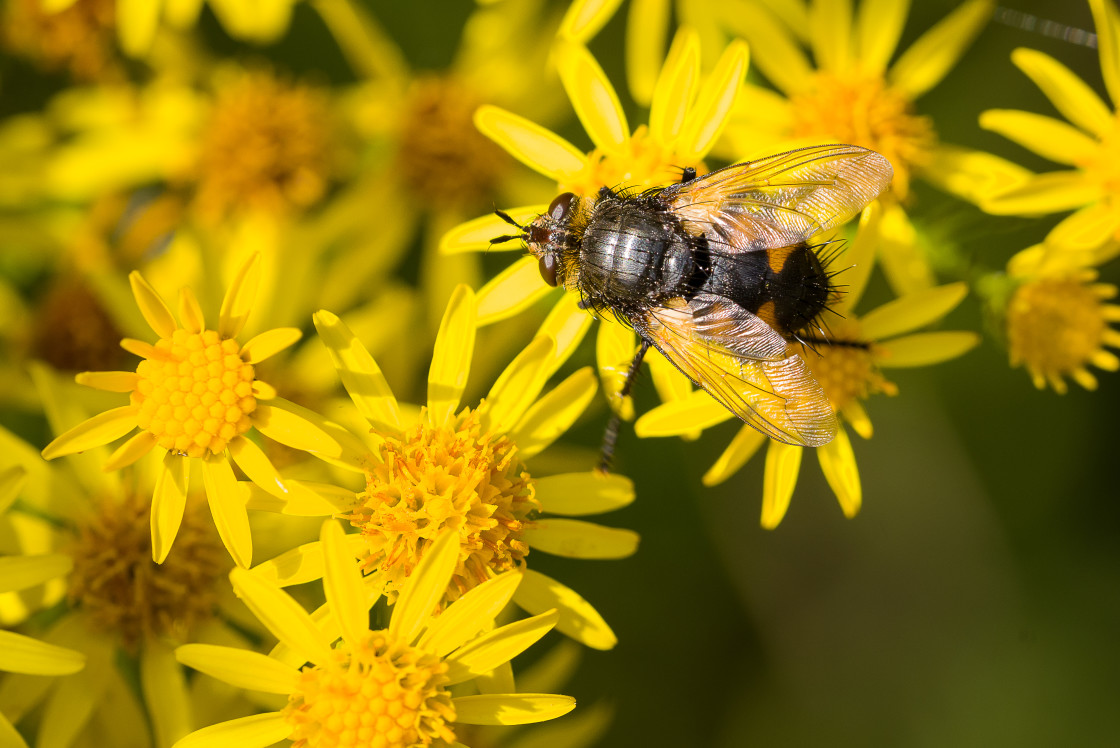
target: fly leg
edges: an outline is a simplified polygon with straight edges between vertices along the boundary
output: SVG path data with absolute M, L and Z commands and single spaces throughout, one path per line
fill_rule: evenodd
M 599 471 L 605 474 L 609 472 L 621 422 L 621 416 L 615 410 L 608 423 L 603 438 Z M 628 396 L 635 381 L 644 357 L 650 346 L 650 342 L 642 337 L 640 346 L 629 367 L 619 394 L 621 400 Z

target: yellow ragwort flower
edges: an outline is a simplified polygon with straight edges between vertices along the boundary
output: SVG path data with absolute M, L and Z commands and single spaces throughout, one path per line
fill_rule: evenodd
M 279 328 L 263 332 L 243 345 L 236 340 L 250 314 L 256 290 L 259 255 L 253 255 L 243 264 L 226 293 L 216 329 L 207 328 L 199 304 L 190 289 L 182 289 L 178 324 L 166 304 L 137 271 L 130 275 L 133 294 L 145 319 L 159 338 L 155 344 L 132 339 L 121 340 L 122 347 L 142 358 L 135 372 L 87 372 L 76 375 L 77 382 L 102 390 L 129 394 L 129 404 L 99 414 L 63 433 L 42 450 L 43 457 L 52 459 L 109 443 L 137 429 L 141 430 L 111 454 L 104 468 L 113 471 L 131 464 L 155 448 L 164 453 L 162 474 L 156 482 L 151 523 L 153 559 L 161 563 L 171 548 L 183 514 L 191 461 L 201 465 L 206 492 L 219 534 L 237 564 L 248 567 L 252 551 L 248 520 L 230 462 L 230 458 L 263 490 L 283 496 L 303 490 L 298 483 L 285 481 L 248 434 L 254 427 L 266 436 L 298 449 L 312 448 L 328 454 L 338 447 L 330 436 L 296 413 L 291 404 L 275 396 L 274 388 L 255 377 L 254 365 L 296 342 L 301 333 L 295 328 Z
M 971 332 L 946 331 L 915 333 L 916 329 L 939 320 L 959 304 L 967 292 L 965 283 L 954 283 L 908 294 L 858 317 L 852 309 L 860 299 L 871 269 L 879 236 L 880 213 L 873 207 L 865 210 L 854 242 L 835 261 L 845 268 L 846 292 L 832 308 L 837 314 L 827 320 L 824 337 L 808 339 L 812 347 L 789 349 L 802 355 L 837 413 L 860 437 L 871 438 L 873 428 L 861 401 L 875 393 L 896 394 L 898 388 L 883 376 L 881 369 L 931 365 L 957 357 L 978 344 L 979 336 Z M 734 416 L 700 390 L 688 397 L 656 408 L 640 417 L 634 427 L 639 436 L 674 436 L 726 422 Z M 765 528 L 775 528 L 784 517 L 795 487 L 804 448 L 771 440 L 767 451 L 761 523 Z M 856 516 L 863 499 L 855 457 L 846 429 L 841 427 L 832 441 L 816 450 L 822 470 L 846 517 Z M 704 485 L 720 484 L 743 466 L 768 439 L 756 429 L 746 424 L 703 478 Z
M 587 155 L 558 135 L 511 112 L 490 105 L 479 109 L 475 118 L 478 128 L 524 164 L 557 182 L 557 191 L 593 195 L 602 187 L 653 187 L 679 180 L 683 168 L 694 167 L 701 173 L 707 171 L 703 161 L 725 126 L 748 66 L 747 46 L 739 40 L 729 44 L 706 80 L 701 81 L 699 36 L 688 28 L 678 31 L 655 86 L 648 123 L 631 130 L 614 87 L 588 49 L 572 40 L 560 42 L 556 51 L 558 70 L 572 105 L 595 148 Z M 479 290 L 480 325 L 512 317 L 555 290 L 541 280 L 536 259 L 525 255 Z M 603 324 L 599 330 L 599 361 L 605 388 L 613 406 L 628 414 L 633 407 L 616 399 L 637 344 L 632 331 L 619 324 Z M 440 247 L 445 254 L 489 249 L 491 239 L 507 232 L 508 226 L 493 214 L 460 225 L 445 235 Z M 658 356 L 650 359 L 659 393 L 666 400 L 681 396 L 690 389 L 686 379 Z M 545 204 L 506 210 L 518 222 L 528 221 L 547 210 Z M 520 243 L 493 244 L 493 249 L 519 249 Z
M 1043 389 L 1048 385 L 1061 395 L 1067 391 L 1066 378 L 1071 378 L 1087 390 L 1097 389 L 1097 379 L 1088 369 L 1089 364 L 1107 371 L 1120 370 L 1120 358 L 1104 347 L 1120 348 L 1120 333 L 1109 324 L 1120 321 L 1120 305 L 1106 302 L 1116 297 L 1118 290 L 1115 285 L 1097 282 L 1097 271 L 1071 260 L 1071 254 L 1045 245 L 1038 245 L 1018 253 L 1008 264 L 1008 282 L 1011 286 L 1002 313 L 1011 367 L 1025 367 L 1036 388 Z
M 989 196 L 980 206 L 988 212 L 1001 215 L 1029 215 L 1075 211 L 1052 230 L 1045 243 L 1057 248 L 1090 253 L 1087 262 L 1092 265 L 1107 258 L 1096 250 L 1116 254 L 1115 240 L 1120 239 L 1120 62 L 1120 16 L 1111 0 L 1091 0 L 1090 4 L 1096 24 L 1101 72 L 1113 107 L 1104 102 L 1082 79 L 1060 62 L 1042 52 L 1020 47 L 1011 54 L 1012 62 L 1033 81 L 1067 122 L 1042 114 L 1016 110 L 987 110 L 980 115 L 980 126 L 1004 136 L 1047 159 L 1071 168 L 1031 176 L 1019 185 Z
M 122 77 L 123 71 L 114 49 L 114 26 L 116 19 L 116 3 L 112 0 L 73 0 L 61 2 L 57 0 L 15 0 L 4 4 L 0 26 L 0 42 L 7 51 L 30 60 L 42 70 L 52 72 L 63 69 L 78 80 L 84 82 Z
M 967 0 L 927 31 L 893 61 L 910 6 L 908 0 L 890 2 L 861 1 L 857 12 L 848 3 L 816 0 L 806 9 L 807 41 L 812 60 L 803 51 L 801 41 L 788 26 L 760 4 L 731 3 L 717 11 L 727 28 L 750 42 L 753 64 L 781 93 L 746 83 L 724 139 L 736 157 L 751 157 L 824 142 L 852 143 L 882 153 L 894 167 L 893 187 L 884 207 L 888 242 L 880 251 L 880 261 L 897 294 L 930 288 L 936 281 L 928 260 L 913 240 L 915 233 L 899 201 L 907 201 L 913 176 L 920 176 L 969 200 L 1022 178 L 1026 171 L 989 154 L 939 143 L 932 118 L 917 112 L 916 101 L 946 76 L 980 32 L 995 6 L 992 0 Z
M 530 549 L 576 558 L 611 559 L 627 557 L 637 550 L 636 533 L 570 518 L 624 507 L 634 499 L 632 482 L 619 475 L 603 476 L 593 472 L 534 477 L 525 464 L 559 438 L 584 411 L 598 389 L 590 366 L 580 369 L 542 396 L 545 384 L 576 346 L 590 318 L 572 303 L 545 323 L 543 330 L 499 376 L 485 399 L 476 406 L 461 407 L 460 400 L 471 367 L 478 307 L 472 290 L 461 284 L 451 298 L 438 333 L 429 372 L 427 404 L 418 417 L 405 415 L 376 362 L 340 319 L 325 310 L 315 314 L 316 327 L 371 438 L 371 445 L 338 436 L 345 443 L 340 465 L 361 474 L 364 486 L 356 492 L 316 484 L 326 500 L 281 502 L 257 489 L 250 489 L 249 507 L 302 515 L 329 514 L 345 519 L 359 531 L 353 537 L 365 571 L 384 583 L 386 598 L 392 603 L 438 536 L 451 529 L 461 542 L 456 570 L 441 600 L 454 601 L 487 580 L 513 569 L 522 569 L 526 578 L 513 599 L 532 614 L 556 607 L 561 611 L 557 629 L 595 648 L 606 649 L 617 643 L 613 632 L 588 602 L 561 583 L 526 567 Z M 314 578 L 322 569 L 306 560 L 319 552 L 312 543 L 259 566 L 254 570 L 286 586 Z
M 433 611 L 457 566 L 459 553 L 457 534 L 449 530 L 433 540 L 429 550 L 400 592 L 386 630 L 369 629 L 369 609 L 381 595 L 381 587 L 364 577 L 340 524 L 330 519 L 323 524 L 319 549 L 324 570 L 325 615 L 310 615 L 283 590 L 253 572 L 237 569 L 230 574 L 236 593 L 281 643 L 270 656 L 235 648 L 195 644 L 179 647 L 175 654 L 182 663 L 241 688 L 289 697 L 283 710 L 228 721 L 199 730 L 178 741 L 173 748 L 260 748 L 288 738 L 295 748 L 412 748 L 455 744 L 457 724 L 522 724 L 549 720 L 571 711 L 576 704 L 571 697 L 549 694 L 483 693 L 453 697 L 450 688 L 502 667 L 549 631 L 558 620 L 555 609 L 494 629 L 494 618 L 514 593 L 523 575 L 513 570 L 488 580 L 435 617 Z

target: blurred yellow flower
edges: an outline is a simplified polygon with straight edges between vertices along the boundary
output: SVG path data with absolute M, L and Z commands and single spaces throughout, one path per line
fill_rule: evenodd
M 47 460 L 107 444 L 139 428 L 139 432 L 114 451 L 104 468 L 111 471 L 130 465 L 155 448 L 163 452 L 163 471 L 156 483 L 151 523 L 153 559 L 162 563 L 174 541 L 184 509 L 192 458 L 201 464 L 207 496 L 221 539 L 238 565 L 249 566 L 252 544 L 245 508 L 239 498 L 230 459 L 265 490 L 283 496 L 301 490 L 297 483 L 285 483 L 260 448 L 245 435 L 254 427 L 271 438 L 298 449 L 312 447 L 329 454 L 337 445 L 315 425 L 292 411 L 292 405 L 276 397 L 273 388 L 255 377 L 254 365 L 294 343 L 301 335 L 295 328 L 279 328 L 259 334 L 242 346 L 236 340 L 251 311 L 256 290 L 259 256 L 252 256 L 242 267 L 227 292 L 216 329 L 207 329 L 199 303 L 187 287 L 181 291 L 178 324 L 167 305 L 137 271 L 130 276 L 134 296 L 143 316 L 159 338 L 155 345 L 132 339 L 121 340 L 123 348 L 143 358 L 135 372 L 88 372 L 77 375 L 77 382 L 109 392 L 129 393 L 130 404 L 109 410 L 70 429 L 42 449 Z
M 286 738 L 306 748 L 369 745 L 399 748 L 456 743 L 456 724 L 524 724 L 557 718 L 575 708 L 574 698 L 550 694 L 484 693 L 454 696 L 449 688 L 502 668 L 556 625 L 555 609 L 494 629 L 494 619 L 521 583 L 521 573 L 513 570 L 488 580 L 435 617 L 432 613 L 459 562 L 458 538 L 452 530 L 433 538 L 428 552 L 402 588 L 386 630 L 369 629 L 369 609 L 381 595 L 380 585 L 363 576 L 339 523 L 329 520 L 324 523 L 319 544 L 327 603 L 322 614 L 309 615 L 283 590 L 253 572 L 236 569 L 229 575 L 237 594 L 281 643 L 269 656 L 229 647 L 186 645 L 175 651 L 180 662 L 238 687 L 288 696 L 284 709 L 206 727 L 176 742 L 175 748 L 208 747 L 261 748 Z
M 416 419 L 400 406 L 377 364 L 342 321 L 325 310 L 315 315 L 316 325 L 369 436 L 370 445 L 336 434 L 343 447 L 340 465 L 362 474 L 364 486 L 356 492 L 315 484 L 326 500 L 284 502 L 251 487 L 247 507 L 302 515 L 333 514 L 357 527 L 363 568 L 382 583 L 391 603 L 437 536 L 450 528 L 460 538 L 461 548 L 454 575 L 440 599 L 454 601 L 488 579 L 512 569 L 523 569 L 526 578 L 513 599 L 531 613 L 560 608 L 559 630 L 595 648 L 608 649 L 617 642 L 612 631 L 589 603 L 561 583 L 525 566 L 531 548 L 574 558 L 611 559 L 627 557 L 635 551 L 639 537 L 633 532 L 569 518 L 625 507 L 634 499 L 632 482 L 620 475 L 602 476 L 592 472 L 533 477 L 524 464 L 559 438 L 582 413 L 595 395 L 596 383 L 590 367 L 581 368 L 541 397 L 542 388 L 580 340 L 587 316 L 572 303 L 563 318 L 554 317 L 502 373 L 479 406 L 459 408 L 472 361 L 477 311 L 473 292 L 461 285 L 452 296 L 438 333 L 429 373 L 427 404 Z M 285 586 L 313 579 L 322 571 L 312 560 L 318 551 L 312 543 L 256 568 Z
M 980 32 L 995 6 L 992 0 L 967 0 L 927 31 L 892 63 L 911 3 L 863 1 L 856 12 L 846 3 L 816 0 L 809 5 L 805 18 L 812 63 L 802 49 L 802 41 L 770 10 L 757 3 L 738 2 L 714 9 L 724 26 L 750 42 L 754 65 L 781 93 L 746 83 L 726 132 L 725 145 L 736 158 L 751 158 L 791 148 L 829 142 L 849 143 L 869 148 L 886 156 L 895 170 L 891 193 L 901 202 L 909 199 L 911 179 L 917 175 L 970 200 L 1021 179 L 1027 171 L 989 154 L 939 143 L 932 118 L 917 112 L 915 102 L 947 75 Z M 915 233 L 902 206 L 893 203 L 888 209 L 897 215 L 885 225 L 891 232 L 879 258 L 896 293 L 901 294 L 932 287 L 935 278 L 929 262 L 913 240 Z
M 13 0 L 4 4 L 0 19 L 0 44 L 11 53 L 28 59 L 45 72 L 64 70 L 78 81 L 117 79 L 123 77 L 123 69 L 116 55 L 114 27 L 117 11 L 115 0 L 75 0 L 59 2 L 55 0 Z
M 1111 0 L 1091 0 L 1090 5 L 1096 25 L 1102 77 L 1113 104 L 1111 108 L 1076 74 L 1048 54 L 1025 48 L 1015 49 L 1011 61 L 1034 82 L 1067 121 L 1020 110 L 995 109 L 982 112 L 979 125 L 1004 136 L 1047 159 L 1073 168 L 1033 175 L 1020 184 L 987 197 L 980 204 L 985 211 L 1000 215 L 1034 215 L 1075 210 L 1054 228 L 1046 239 L 1047 246 L 1071 251 L 1116 253 L 1115 240 L 1120 239 L 1120 115 L 1116 110 L 1120 97 L 1120 18 Z M 1105 256 L 1088 257 L 1089 265 L 1101 261 Z
M 873 427 L 861 402 L 874 393 L 897 394 L 897 387 L 882 376 L 882 368 L 924 366 L 955 358 L 978 344 L 979 336 L 971 332 L 913 332 L 919 328 L 935 322 L 955 308 L 968 292 L 965 283 L 950 284 L 908 294 L 858 317 L 853 310 L 864 290 L 879 240 L 880 217 L 874 206 L 864 211 L 855 241 L 834 261 L 845 267 L 846 292 L 831 309 L 837 314 L 826 322 L 826 335 L 807 338 L 808 346 L 791 350 L 801 354 L 839 416 L 860 436 L 870 439 Z M 730 420 L 734 415 L 700 390 L 685 399 L 661 405 L 640 417 L 634 426 L 638 436 L 678 436 Z M 775 528 L 784 517 L 792 497 L 805 448 L 770 440 L 767 452 L 761 523 L 765 528 Z M 863 502 L 856 460 L 846 429 L 840 428 L 832 441 L 816 450 L 822 470 L 846 517 L 854 517 Z M 768 439 L 755 428 L 745 425 L 703 478 L 704 485 L 715 485 L 728 479 L 756 453 Z

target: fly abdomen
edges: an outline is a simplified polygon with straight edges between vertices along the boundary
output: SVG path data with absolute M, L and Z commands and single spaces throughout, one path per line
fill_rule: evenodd
M 597 206 L 584 232 L 580 255 L 580 284 L 587 296 L 611 306 L 640 297 L 665 298 L 682 295 L 694 271 L 694 261 L 691 240 L 674 216 L 659 206 L 654 199 L 632 198 L 606 198 Z

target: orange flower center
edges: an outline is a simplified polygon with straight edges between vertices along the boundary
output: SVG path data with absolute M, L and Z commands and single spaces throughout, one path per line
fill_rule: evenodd
M 568 182 L 559 184 L 559 192 L 572 192 L 582 196 L 594 195 L 604 186 L 612 188 L 627 187 L 647 188 L 671 184 L 680 180 L 683 169 L 691 166 L 700 174 L 707 173 L 707 168 L 702 161 L 686 161 L 678 157 L 675 151 L 653 140 L 650 136 L 647 127 L 643 125 L 636 130 L 629 140 L 624 151 L 618 154 L 608 154 L 596 148 L 588 155 L 588 163 L 584 170 Z
M 149 493 L 129 492 L 124 499 L 103 500 L 94 515 L 78 529 L 78 537 L 70 551 L 75 563 L 69 579 L 69 598 L 102 629 L 121 636 L 126 647 L 132 649 L 144 639 L 169 636 L 177 641 L 187 641 L 192 628 L 211 617 L 217 601 L 218 581 L 228 568 L 229 562 L 204 505 L 190 500 L 177 534 L 174 550 L 161 565 L 152 560 L 150 524 L 151 499 Z
M 217 219 L 232 211 L 262 211 L 276 214 L 310 206 L 324 195 L 329 183 L 331 134 L 326 96 L 312 87 L 287 83 L 265 72 L 243 73 L 220 88 L 201 148 L 198 165 L 197 206 L 206 218 Z
M 792 135 L 799 139 L 821 138 L 862 146 L 877 151 L 888 159 L 894 168 L 893 192 L 901 199 L 906 199 L 912 171 L 928 163 L 937 140 L 932 121 L 927 117 L 916 114 L 912 102 L 900 92 L 892 88 L 880 77 L 845 79 L 829 73 L 817 72 L 811 86 L 806 90 L 790 97 L 793 118 Z
M 517 447 L 504 435 L 483 431 L 478 411 L 467 408 L 443 426 L 429 426 L 426 419 L 399 438 L 387 437 L 381 447 L 381 462 L 366 473 L 366 489 L 357 496 L 358 503 L 350 514 L 341 515 L 359 529 L 369 545 L 364 567 L 386 576 L 386 594 L 393 599 L 427 547 L 448 527 L 460 534 L 460 561 L 443 601 L 450 602 L 478 584 L 521 563 L 530 550 L 520 535 L 531 513 L 539 509 L 532 480 L 517 456 Z
M 294 748 L 409 748 L 431 745 L 434 741 L 455 742 L 455 734 L 448 725 L 455 721 L 456 713 L 445 685 L 448 666 L 437 656 L 396 640 L 386 631 L 368 632 L 364 641 L 353 647 L 345 643 L 335 650 L 333 662 L 306 667 L 300 673 L 299 684 L 282 713 L 293 729 L 290 735 Z
M 155 344 L 156 354 L 141 361 L 136 370 L 140 380 L 131 395 L 131 403 L 139 408 L 138 425 L 156 437 L 159 447 L 192 457 L 222 453 L 231 440 L 250 429 L 250 415 L 257 406 L 253 393 L 254 367 L 242 360 L 240 347 L 234 339 L 223 339 L 212 329 L 195 334 L 178 328 L 170 339 L 162 338 Z
M 813 342 L 816 352 L 807 348 L 797 350 L 805 360 L 810 371 L 823 388 L 835 411 L 841 411 L 851 402 L 864 399 L 875 393 L 897 394 L 897 387 L 883 377 L 875 362 L 872 344 L 860 340 L 858 326 L 846 320 L 834 326 L 834 333 L 829 342 Z
M 79 0 L 64 10 L 52 13 L 44 10 L 42 0 L 14 0 L 6 4 L 0 29 L 3 46 L 16 54 L 29 59 L 46 71 L 65 69 L 77 79 L 87 81 L 110 77 L 118 71 L 115 56 L 115 0 Z
M 33 323 L 30 346 L 32 355 L 49 363 L 55 368 L 68 371 L 118 370 L 125 362 L 125 355 L 119 344 L 121 336 L 114 322 L 87 284 L 75 277 L 60 279 L 54 283 L 40 304 Z

